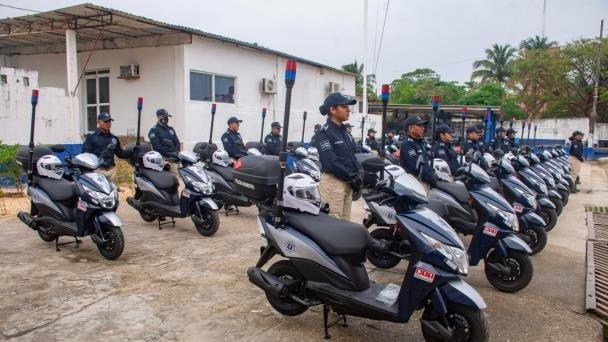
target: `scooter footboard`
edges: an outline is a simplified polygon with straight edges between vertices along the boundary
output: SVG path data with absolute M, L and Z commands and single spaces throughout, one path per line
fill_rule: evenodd
M 487 307 L 486 303 L 476 290 L 466 282 L 459 278 L 455 278 L 447 281 L 438 288 L 445 302 L 453 302 L 475 309 L 483 310 Z

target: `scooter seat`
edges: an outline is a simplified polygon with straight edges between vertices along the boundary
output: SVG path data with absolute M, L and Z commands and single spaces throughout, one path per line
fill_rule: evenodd
M 233 173 L 233 168 L 231 167 L 226 167 L 214 164 L 210 165 L 211 170 L 212 170 L 218 173 L 221 177 L 230 182 L 234 180 Z
M 305 213 L 283 211 L 288 225 L 294 228 L 313 240 L 327 253 L 334 256 L 355 254 L 363 252 L 369 244 L 370 238 L 369 234 L 365 227 L 359 224 L 334 218 L 324 213 L 317 215 Z
M 445 192 L 455 197 L 458 201 L 462 203 L 466 203 L 470 197 L 467 189 L 465 185 L 460 183 L 453 183 L 442 181 L 438 181 L 435 186 L 436 188 Z
M 169 171 L 159 171 L 143 168 L 141 168 L 140 173 L 145 177 L 151 181 L 157 188 L 162 189 L 170 189 L 178 187 L 178 180 L 176 176 Z
M 35 182 L 42 190 L 48 194 L 51 199 L 58 201 L 62 201 L 67 200 L 76 196 L 76 189 L 74 183 L 64 179 L 54 179 L 43 177 L 35 177 Z

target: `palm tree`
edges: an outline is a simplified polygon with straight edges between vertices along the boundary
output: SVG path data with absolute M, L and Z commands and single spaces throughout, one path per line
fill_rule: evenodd
M 495 81 L 502 85 L 507 81 L 511 74 L 514 59 L 515 61 L 517 49 L 508 44 L 503 45 L 493 44 L 491 48 L 485 50 L 486 55 L 486 59 L 474 61 L 473 66 L 474 70 L 471 76 L 472 80 L 480 78 L 482 83 L 486 83 L 491 81 Z
M 355 63 L 347 64 L 342 66 L 342 70 L 355 74 L 356 80 L 356 90 L 358 93 L 362 93 L 363 75 L 363 64 L 359 65 L 357 61 L 355 59 Z
M 529 50 L 547 49 L 552 48 L 557 46 L 557 41 L 548 41 L 548 38 L 543 36 L 543 37 L 536 35 L 537 36 L 531 37 L 521 41 L 520 46 L 520 50 L 531 51 Z

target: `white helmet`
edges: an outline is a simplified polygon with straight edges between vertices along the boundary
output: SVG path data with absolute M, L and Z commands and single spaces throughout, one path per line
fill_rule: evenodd
M 37 171 L 39 175 L 54 179 L 61 179 L 64 173 L 63 164 L 59 158 L 53 155 L 44 155 L 38 159 L 37 164 Z
M 294 173 L 284 178 L 283 203 L 283 207 L 294 209 L 302 212 L 306 212 L 315 215 L 319 215 L 321 201 L 317 183 L 308 175 L 300 173 Z
M 230 160 L 229 156 L 227 152 L 223 150 L 218 150 L 213 153 L 212 158 L 212 163 L 218 165 L 226 167 L 230 166 L 229 165 Z
M 146 153 L 145 153 L 143 157 L 143 166 L 148 169 L 159 171 L 163 171 L 165 163 L 164 159 L 160 153 L 156 151 L 150 151 Z
M 317 148 L 315 147 L 309 147 L 307 153 L 308 151 L 308 158 L 317 161 L 319 161 L 319 153 Z

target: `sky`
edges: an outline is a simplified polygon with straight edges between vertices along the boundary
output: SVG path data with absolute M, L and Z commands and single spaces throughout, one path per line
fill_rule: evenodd
M 543 0 L 368 0 L 368 74 L 375 72 L 378 84 L 389 83 L 404 73 L 420 68 L 431 68 L 441 75 L 443 80 L 464 82 L 469 80 L 474 60 L 483 58 L 485 49 L 496 43 L 518 46 L 520 41 L 528 37 L 543 34 Z M 169 23 L 181 25 L 261 45 L 335 67 L 363 59 L 364 0 L 180 0 L 166 1 L 144 0 L 89 0 L 93 3 Z M 546 0 L 545 33 L 549 38 L 562 44 L 582 37 L 591 38 L 599 36 L 600 19 L 608 19 L 608 0 Z M 83 1 L 61 0 L 0 0 L 0 4 L 40 11 L 51 10 L 78 4 Z M 0 17 L 12 17 L 30 14 L 30 12 L 0 6 Z M 380 42 L 385 13 L 386 17 L 381 47 Z

